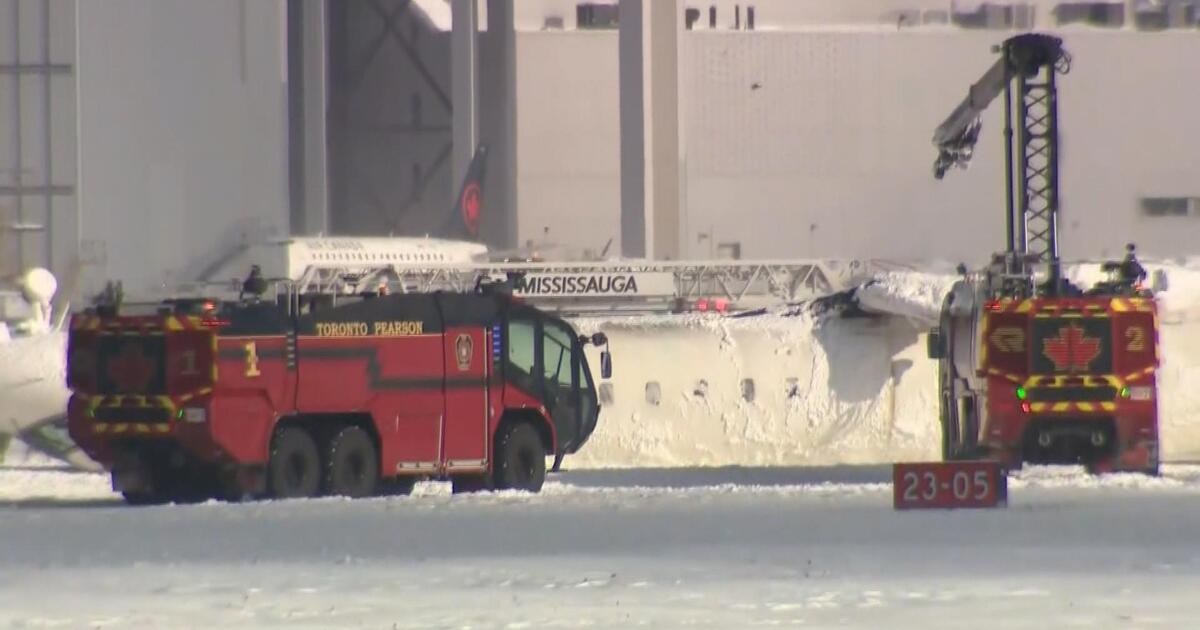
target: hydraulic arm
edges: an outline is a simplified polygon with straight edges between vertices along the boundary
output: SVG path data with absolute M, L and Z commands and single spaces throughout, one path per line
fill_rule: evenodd
M 1025 266 L 1029 263 L 1046 263 L 1049 268 L 1048 292 L 1057 292 L 1061 276 L 1057 231 L 1057 215 L 1059 203 L 1057 98 L 1055 75 L 1069 71 L 1070 59 L 1059 38 L 1041 34 L 1022 34 L 1009 39 L 996 49 L 1002 55 L 970 89 L 967 96 L 935 131 L 933 141 L 939 153 L 934 165 L 934 177 L 940 180 L 951 166 L 965 168 L 971 159 L 981 126 L 980 115 L 1001 94 L 1005 96 L 1006 192 L 1006 236 L 1005 276 L 1030 278 L 1033 272 Z M 1017 283 L 1032 291 L 1032 283 Z

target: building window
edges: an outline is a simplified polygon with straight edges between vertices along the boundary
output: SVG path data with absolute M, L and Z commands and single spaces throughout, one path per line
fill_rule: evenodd
M 618 7 L 612 4 L 592 3 L 578 3 L 576 9 L 577 29 L 616 29 L 618 25 Z
M 1172 1 L 1168 0 L 1163 2 L 1139 2 L 1135 4 L 1133 18 L 1135 26 L 1140 30 L 1159 30 L 1179 28 L 1191 28 L 1197 25 L 1197 19 L 1200 9 L 1195 2 L 1188 0 L 1180 0 Z
M 606 406 L 612 405 L 614 401 L 614 392 L 612 383 L 606 383 L 600 383 L 598 395 L 599 395 L 600 404 Z
M 753 402 L 755 398 L 755 384 L 753 379 L 748 378 L 741 381 L 741 397 L 747 402 Z
M 1053 10 L 1058 25 L 1083 24 L 1095 26 L 1119 28 L 1124 25 L 1125 7 L 1123 3 L 1095 2 L 1060 3 Z
M 1143 197 L 1140 201 L 1140 207 L 1143 215 L 1154 218 L 1169 217 L 1200 217 L 1200 197 Z
M 1021 3 L 1013 4 L 994 4 L 985 2 L 980 4 L 973 10 L 964 11 L 952 10 L 951 20 L 953 24 L 962 28 L 985 29 L 1027 29 L 1033 27 L 1035 10 L 1033 5 Z
M 654 406 L 658 406 L 661 401 L 661 385 L 656 381 L 651 381 L 646 383 L 645 388 L 645 396 L 646 402 Z

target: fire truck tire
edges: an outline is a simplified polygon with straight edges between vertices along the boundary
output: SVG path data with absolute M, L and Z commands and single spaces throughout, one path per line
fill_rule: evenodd
M 325 459 L 324 488 L 328 494 L 356 498 L 375 494 L 379 479 L 379 466 L 378 453 L 370 436 L 358 426 L 346 426 L 339 431 L 330 439 L 327 455 Z
M 321 481 L 321 460 L 316 444 L 309 432 L 300 427 L 291 426 L 277 430 L 272 441 L 271 452 L 268 467 L 268 488 L 271 496 L 278 498 L 303 498 L 316 496 L 320 489 Z
M 496 439 L 493 475 L 493 485 L 498 489 L 514 489 L 539 492 L 544 482 L 546 474 L 546 454 L 540 436 L 533 426 L 525 422 L 510 424 Z

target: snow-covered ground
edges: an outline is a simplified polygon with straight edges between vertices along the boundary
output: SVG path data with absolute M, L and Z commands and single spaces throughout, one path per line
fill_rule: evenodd
M 0 600 L 0 627 L 41 628 L 326 628 L 741 627 L 774 626 L 897 628 L 1191 627 L 1200 612 L 1200 547 L 1192 523 L 1200 522 L 1200 467 L 1168 466 L 1161 480 L 1122 474 L 1098 479 L 1070 469 L 1029 469 L 1011 480 L 1009 507 L 985 511 L 893 512 L 887 467 L 570 471 L 554 477 L 541 495 L 514 493 L 451 496 L 445 484 L 422 484 L 414 496 L 355 501 L 323 500 L 130 508 L 119 505 L 96 474 L 0 471 Z M 69 487 L 73 498 L 47 501 Z

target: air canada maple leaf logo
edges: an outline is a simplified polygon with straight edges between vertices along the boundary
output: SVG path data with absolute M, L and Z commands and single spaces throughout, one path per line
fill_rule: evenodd
M 153 375 L 154 363 L 152 359 L 148 359 L 137 344 L 127 342 L 116 355 L 107 361 L 106 374 L 120 393 L 139 393 L 145 391 Z
M 473 236 L 478 235 L 481 206 L 480 191 L 479 185 L 474 182 L 470 182 L 465 188 L 462 193 L 461 204 L 462 217 L 470 235 Z
M 1084 329 L 1075 323 L 1060 328 L 1057 336 L 1045 339 L 1043 343 L 1043 354 L 1054 363 L 1056 371 L 1087 371 L 1094 360 L 1100 355 L 1102 342 L 1099 338 L 1086 336 Z

